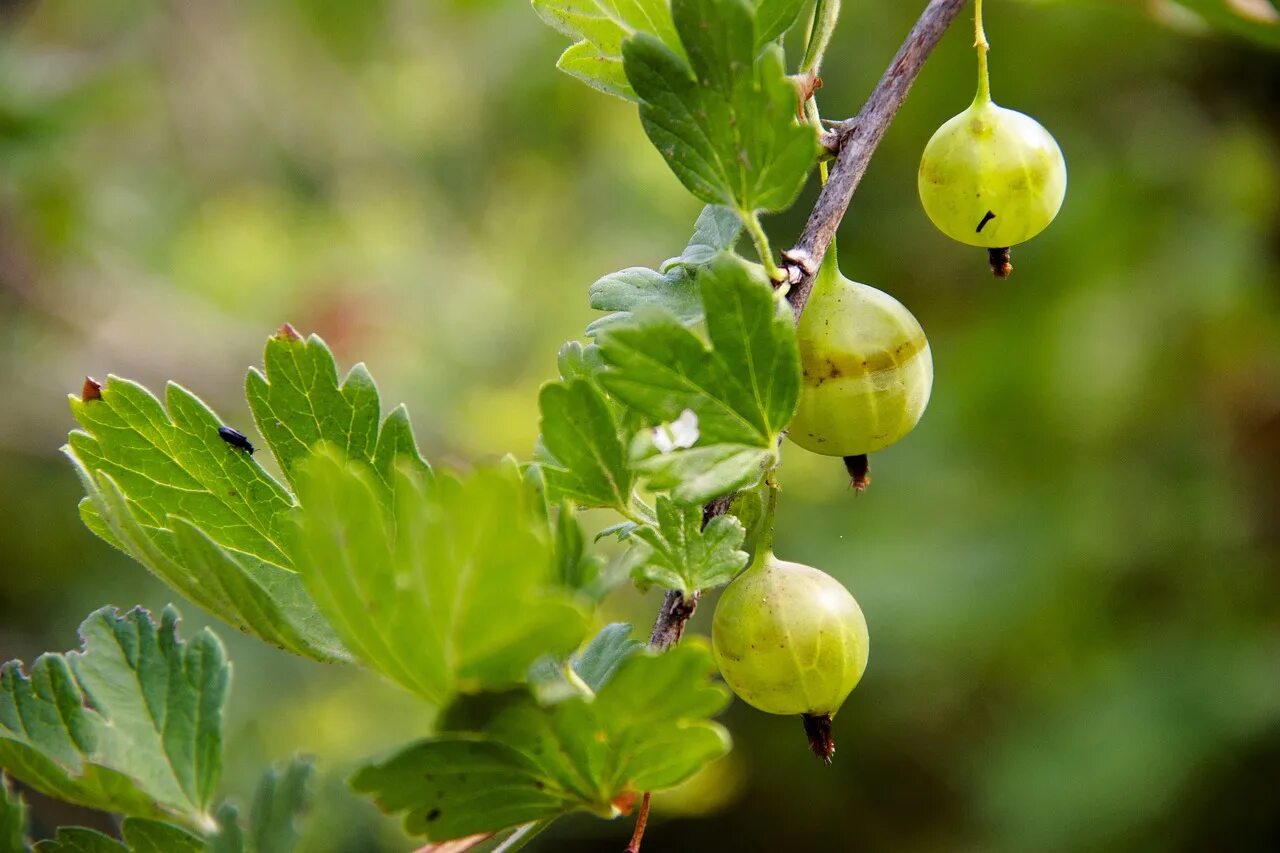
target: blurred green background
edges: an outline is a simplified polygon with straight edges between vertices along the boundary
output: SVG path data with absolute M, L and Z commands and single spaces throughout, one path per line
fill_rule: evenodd
M 726 720 L 737 740 L 733 756 L 658 804 L 645 850 L 1278 850 L 1280 841 L 1280 55 L 1238 40 L 1170 26 L 1167 4 L 1118 2 L 991 2 L 987 13 L 995 99 L 1034 114 L 1059 138 L 1071 170 L 1067 203 L 1053 228 L 1015 253 L 1015 277 L 993 282 L 982 253 L 949 242 L 929 225 L 914 195 L 917 159 L 932 130 L 971 99 L 975 73 L 965 24 L 948 34 L 885 140 L 841 230 L 843 271 L 902 298 L 929 332 L 937 370 L 933 401 L 919 429 L 873 460 L 874 487 L 855 497 L 838 461 L 787 451 L 778 553 L 835 573 L 862 602 L 873 636 L 869 673 L 837 720 L 838 761 L 825 769 L 807 754 L 798 722 L 734 706 Z M 556 348 L 591 320 L 585 289 L 600 274 L 679 253 L 698 208 L 646 142 L 631 105 L 595 93 L 553 69 L 564 40 L 538 22 L 524 0 L 167 0 L 2 0 L 0 25 L 0 660 L 75 647 L 75 625 L 97 605 L 161 607 L 174 596 L 80 526 L 77 479 L 56 451 L 72 422 L 64 401 L 87 374 L 184 383 L 249 432 L 240 383 L 282 320 L 326 337 L 344 365 L 367 361 L 389 402 L 408 402 L 424 452 L 441 465 L 533 449 L 537 387 L 553 375 Z M 369 675 L 299 661 L 216 626 L 235 662 L 225 789 L 243 800 L 263 763 L 306 750 L 324 767 L 309 851 L 406 851 L 413 845 L 342 782 L 357 759 L 429 730 L 422 706 Z M 849 0 L 825 69 L 824 115 L 854 114 L 923 3 Z M 621 850 L 630 822 L 561 821 L 541 849 Z M 658 597 L 620 589 L 603 614 L 648 628 Z M 34 796 L 37 833 L 65 821 L 105 820 Z M 800 229 L 813 188 L 792 213 L 767 223 L 781 244 Z M 189 630 L 209 620 L 180 600 Z M 693 624 L 707 630 L 711 600 Z

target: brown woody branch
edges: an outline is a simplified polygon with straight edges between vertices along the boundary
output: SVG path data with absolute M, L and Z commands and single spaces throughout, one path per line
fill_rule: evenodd
M 946 30 L 966 4 L 968 0 L 931 0 L 858 115 L 839 124 L 825 135 L 824 142 L 828 148 L 837 152 L 829 177 L 809 217 L 803 233 L 794 247 L 783 253 L 783 269 L 790 284 L 788 299 L 798 320 L 803 312 L 812 289 L 814 277 L 874 153 L 928 57 Z
M 783 253 L 784 269 L 791 286 L 787 296 L 798 322 L 813 287 L 813 279 L 875 151 L 932 50 L 969 0 L 931 0 L 857 116 L 838 124 L 824 135 L 824 144 L 836 154 L 829 176 L 796 246 Z M 666 595 L 651 634 L 650 647 L 662 651 L 678 642 L 698 603 L 698 592 L 686 599 L 678 590 L 669 590 Z M 703 526 L 727 511 L 732 496 L 722 497 L 704 506 Z

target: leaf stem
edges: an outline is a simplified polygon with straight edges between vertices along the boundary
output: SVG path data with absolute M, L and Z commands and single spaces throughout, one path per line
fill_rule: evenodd
M 753 212 L 739 212 L 746 230 L 750 236 L 760 260 L 769 279 L 774 282 L 784 282 L 787 277 L 775 263 L 769 241 L 757 214 Z
M 624 853 L 639 853 L 640 848 L 647 825 L 650 809 L 651 793 L 645 791 L 638 814 L 635 829 L 632 837 Z
M 839 18 L 841 7 L 841 0 L 817 0 L 804 54 L 800 67 L 800 74 L 819 74 L 824 57 Z
M 975 37 L 974 46 L 977 52 L 978 68 L 978 88 L 975 103 L 989 103 L 991 99 L 988 66 L 988 55 L 990 47 L 986 37 L 983 21 L 983 0 L 975 0 L 974 7 L 974 31 Z

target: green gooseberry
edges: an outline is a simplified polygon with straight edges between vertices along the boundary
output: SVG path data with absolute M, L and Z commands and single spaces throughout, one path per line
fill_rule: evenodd
M 810 451 L 830 456 L 851 457 L 875 452 L 900 440 L 917 425 L 929 401 L 934 374 L 929 343 L 918 321 L 897 299 L 872 287 L 848 279 L 839 272 L 834 242 L 824 260 L 796 332 L 804 376 L 798 408 L 787 433 L 792 442 Z
M 1068 181 L 1064 156 L 1054 137 L 1037 121 L 1024 113 L 998 106 L 991 99 L 987 57 L 989 49 L 982 23 L 982 0 L 975 0 L 975 43 L 978 59 L 979 81 L 977 95 L 968 109 L 945 122 L 927 142 L 918 173 L 918 191 L 927 216 L 944 234 L 964 244 L 988 249 L 994 275 L 1003 278 L 1010 275 L 1009 248 L 1036 236 L 1051 223 L 1062 206 Z
M 752 565 L 725 589 L 714 613 L 712 631 L 713 650 L 723 678 L 739 699 L 768 714 L 803 714 L 813 750 L 828 763 L 835 748 L 830 738 L 830 721 L 862 677 L 868 662 L 869 637 L 865 618 L 856 600 L 840 582 L 816 568 L 775 558 L 767 541 Z
M 1065 162 L 1060 148 L 1046 129 L 1031 117 L 979 98 L 966 110 L 943 124 L 927 144 L 919 167 L 918 188 L 925 211 L 934 224 L 950 238 L 969 245 L 991 249 L 1011 247 L 1036 236 L 1052 222 L 1064 201 L 1067 178 Z

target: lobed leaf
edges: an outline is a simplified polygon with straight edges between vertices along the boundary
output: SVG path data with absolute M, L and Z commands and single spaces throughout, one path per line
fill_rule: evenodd
M 693 641 L 661 655 L 631 654 L 593 696 L 577 696 L 545 708 L 526 696 L 499 707 L 481 731 L 444 733 L 409 747 L 384 761 L 363 767 L 352 780 L 356 790 L 371 794 L 384 811 L 404 814 L 408 832 L 440 840 L 493 831 L 578 810 L 612 818 L 641 791 L 671 788 L 728 750 L 728 733 L 708 719 L 727 705 L 728 692 L 710 680 L 715 668 L 708 648 Z
M 672 0 L 672 17 L 688 62 L 662 40 L 640 32 L 623 43 L 624 66 L 628 80 L 641 101 L 640 114 L 644 130 L 678 178 L 699 200 L 732 208 L 742 217 L 788 208 L 802 188 L 819 154 L 816 128 L 797 122 L 798 94 L 786 75 L 781 47 L 772 44 L 757 54 L 757 30 L 753 7 L 744 0 Z M 770 33 L 779 25 L 771 18 Z
M 639 33 L 648 33 L 675 50 L 680 51 L 680 43 L 675 31 L 668 0 L 533 0 L 533 9 L 546 23 L 576 41 L 560 57 L 557 67 L 596 89 L 629 100 L 636 100 L 623 68 L 622 43 L 627 37 Z
M 10 789 L 7 777 L 0 772 L 0 851 L 7 853 L 22 853 L 29 850 L 26 837 L 26 806 L 20 795 Z
M 16 660 L 0 667 L 0 767 L 42 793 L 81 805 L 132 816 L 174 819 L 194 828 L 211 825 L 210 808 L 221 771 L 221 722 L 230 672 L 219 641 L 206 629 L 184 643 L 177 637 L 177 612 L 167 607 L 158 626 L 139 608 L 119 617 L 110 607 L 91 614 L 79 628 L 84 651 L 40 656 L 26 675 Z
M 665 309 L 689 326 L 702 322 L 704 315 L 702 301 L 696 281 L 697 268 L 709 263 L 719 252 L 733 249 L 742 231 L 742 224 L 735 211 L 716 205 L 707 205 L 696 220 L 694 233 L 682 254 L 665 262 L 660 272 L 643 267 L 632 267 L 605 276 L 593 283 L 589 291 L 591 307 L 611 313 L 591 323 L 585 333 L 593 337 L 612 325 L 629 322 L 635 312 L 655 308 Z
M 195 603 L 243 631 L 292 652 L 322 660 L 345 659 L 345 652 L 306 594 L 287 554 L 287 516 L 294 506 L 293 498 L 249 455 L 220 439 L 218 416 L 190 392 L 170 382 L 164 406 L 138 383 L 111 376 L 94 397 L 71 397 L 72 412 L 83 429 L 72 431 L 64 448 L 88 495 L 80 504 L 81 517 L 93 532 L 130 556 Z
M 340 384 L 332 352 L 317 334 L 304 339 L 288 324 L 268 340 L 264 354 L 264 372 L 251 367 L 246 377 L 245 392 L 256 423 L 291 485 L 296 489 L 296 471 L 317 443 L 324 441 L 339 448 L 347 458 L 371 464 L 388 484 L 397 458 L 403 458 L 424 471 L 430 471 L 415 443 L 405 407 L 399 406 L 379 425 L 381 405 L 376 384 L 362 363 L 355 365 Z
M 637 468 L 647 475 L 653 488 L 674 490 L 672 496 L 683 503 L 699 502 L 753 484 L 776 456 L 776 446 L 798 403 L 801 370 L 791 314 L 779 311 L 772 288 L 741 260 L 724 254 L 698 273 L 710 346 L 666 311 L 646 311 L 633 322 L 606 329 L 597 342 L 609 368 L 600 375 L 600 382 L 613 396 L 655 423 L 675 422 L 688 409 L 697 417 L 698 442 L 690 448 L 657 448 L 651 436 L 643 436 L 632 453 Z
M 530 664 L 545 654 L 564 654 L 576 646 L 585 631 L 585 614 L 557 583 L 556 559 L 536 496 L 514 465 L 479 470 L 462 480 L 448 475 L 427 479 L 413 464 L 397 466 L 392 484 L 393 505 L 382 500 L 380 480 L 366 464 L 346 460 L 334 447 L 321 447 L 299 469 L 300 508 L 294 546 L 300 571 L 311 595 L 353 654 L 378 671 L 427 700 L 442 704 L 457 694 L 522 682 Z
M 268 769 L 259 780 L 251 808 L 249 824 L 249 849 L 255 853 L 292 853 L 301 837 L 298 825 L 299 818 L 310 805 L 312 779 L 314 775 L 314 764 L 310 758 L 297 758 L 282 766 Z
M 745 538 L 745 530 L 737 519 L 726 515 L 717 516 L 703 528 L 702 508 L 695 504 L 680 505 L 665 496 L 659 496 L 656 508 L 659 525 L 638 528 L 633 536 L 645 544 L 645 555 L 633 571 L 634 577 L 643 584 L 679 590 L 687 597 L 694 592 L 727 584 L 747 563 L 748 556 L 741 548 Z
M 780 38 L 794 25 L 806 3 L 806 0 L 756 0 L 756 31 L 758 43 L 762 45 Z
M 594 383 L 585 378 L 545 384 L 539 394 L 541 437 L 538 456 L 549 500 L 556 502 L 571 500 L 588 507 L 611 507 L 626 512 L 630 504 L 634 484 L 618 422 L 604 396 Z

